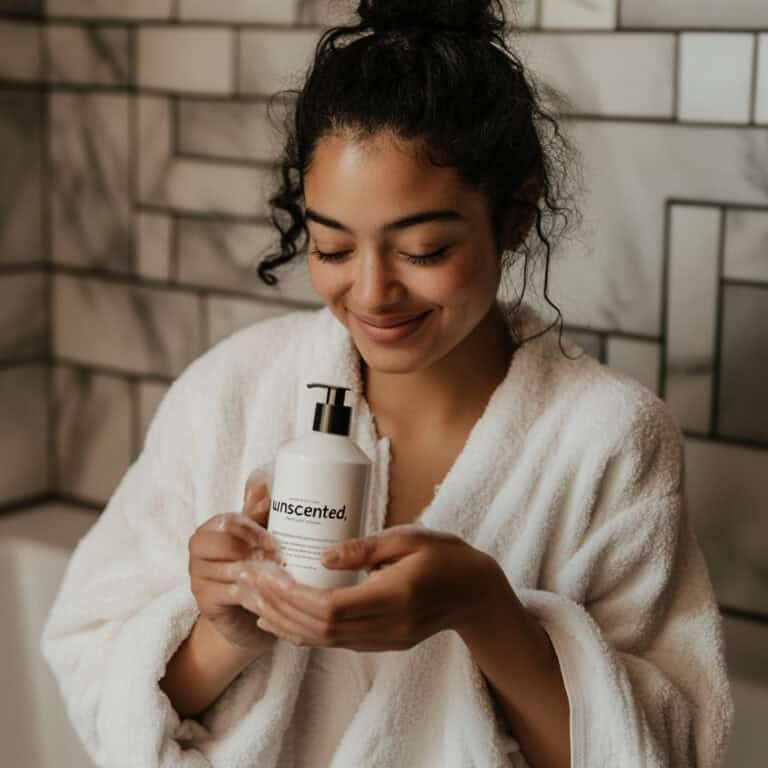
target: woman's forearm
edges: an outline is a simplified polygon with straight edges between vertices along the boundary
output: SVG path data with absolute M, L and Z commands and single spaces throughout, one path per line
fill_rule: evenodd
M 190 633 L 167 664 L 165 675 L 159 682 L 160 688 L 166 693 L 179 716 L 183 718 L 195 718 L 217 699 L 246 666 L 260 655 L 252 651 L 238 650 L 201 614 Z
M 534 617 L 526 612 L 497 563 L 492 578 L 497 580 L 498 588 L 493 591 L 494 596 L 485 613 L 475 624 L 459 632 L 488 684 L 492 697 L 501 709 L 507 724 L 532 768 L 567 768 L 571 765 L 570 746 L 570 707 L 557 656 L 547 633 Z

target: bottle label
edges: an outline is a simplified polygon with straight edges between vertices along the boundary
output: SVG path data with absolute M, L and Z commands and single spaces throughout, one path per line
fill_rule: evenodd
M 278 456 L 275 469 L 268 529 L 279 543 L 282 565 L 297 581 L 319 587 L 335 587 L 352 585 L 358 582 L 358 570 L 326 568 L 322 563 L 322 552 L 342 541 L 360 536 L 370 471 L 367 465 L 312 460 L 302 456 L 286 454 Z

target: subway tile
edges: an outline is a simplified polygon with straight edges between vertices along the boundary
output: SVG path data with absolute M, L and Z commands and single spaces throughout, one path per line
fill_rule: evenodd
M 513 28 L 524 27 L 535 27 L 537 23 L 537 17 L 538 5 L 542 0 L 501 0 L 503 5 L 508 26 Z
M 727 5 L 720 0 L 621 0 L 621 27 L 659 27 L 681 29 L 702 27 L 707 28 L 764 28 L 768 26 L 768 6 L 764 0 L 728 0 Z
M 312 59 L 319 36 L 318 30 L 304 30 L 279 31 L 271 30 L 248 30 L 240 33 L 240 53 L 239 88 L 241 92 L 268 95 L 288 87 L 293 87 L 304 75 Z
M 754 36 L 750 34 L 688 32 L 680 35 L 680 71 L 678 115 L 679 119 L 689 121 L 709 121 L 729 123 L 747 123 L 750 118 L 750 101 Z
M 762 34 L 758 36 L 758 52 L 755 112 L 755 121 L 759 123 L 764 123 L 768 124 L 768 34 Z
M 723 309 L 720 376 L 718 433 L 732 438 L 757 440 L 768 444 L 768 334 L 768 287 L 753 287 L 745 285 L 725 285 L 723 292 Z
M 683 428 L 704 433 L 708 432 L 711 426 L 710 414 L 714 377 L 715 338 L 717 317 L 718 247 L 721 216 L 719 209 L 712 207 L 673 205 L 670 212 L 669 257 L 669 282 L 667 308 L 668 328 L 665 398 L 677 416 Z
M 48 348 L 47 293 L 47 274 L 39 272 L 12 274 L 0 274 L 0 360 L 11 360 L 41 358 L 46 357 Z
M 582 0 L 541 0 L 541 24 L 543 28 L 583 28 L 612 29 L 616 26 L 617 6 L 617 0 L 593 0 L 587 3 Z
M 723 768 L 741 768 L 760 765 L 768 749 L 768 732 L 765 728 L 765 714 L 768 710 L 768 623 L 747 618 L 725 615 L 723 619 L 723 628 L 727 665 L 736 712 L 733 730 L 730 737 L 726 759 L 723 763 Z
M 356 6 L 348 1 L 344 2 L 337 0 L 302 0 L 297 11 L 299 23 L 318 25 L 325 27 L 338 26 L 349 26 L 357 23 L 360 19 L 355 12 Z
M 45 256 L 43 242 L 43 194 L 42 179 L 45 130 L 43 124 L 43 94 L 32 90 L 1 89 L 0 94 L 0 146 L 4 149 L 0 153 L 0 198 L 3 202 L 3 213 L 0 217 L 0 264 L 43 262 Z
M 675 72 L 674 52 L 675 40 L 673 35 L 659 34 L 587 34 L 577 35 L 545 33 L 526 36 L 520 45 L 522 51 L 521 58 L 546 82 L 564 93 L 568 97 L 574 113 L 597 115 L 621 115 L 641 117 L 670 117 L 674 114 L 673 91 Z
M 0 21 L 0 80 L 31 81 L 38 81 L 43 79 L 43 75 L 41 35 L 41 26 L 36 24 L 10 21 Z
M 54 83 L 88 84 L 121 86 L 130 84 L 131 72 L 129 33 L 126 27 L 103 27 L 53 23 L 44 28 L 50 81 Z
M 273 175 L 268 169 L 256 167 L 244 167 L 227 164 L 220 164 L 191 160 L 177 159 L 171 163 L 159 194 L 155 200 L 166 204 L 181 212 L 224 214 L 253 217 L 267 215 L 268 198 Z
M 275 286 L 266 285 L 257 274 L 257 267 L 263 256 L 278 251 L 279 233 L 271 226 L 219 222 L 182 217 L 179 221 L 179 279 L 181 283 L 204 286 L 216 289 L 246 291 L 266 297 L 311 302 L 319 300 L 319 296 L 313 288 L 309 279 L 305 255 L 297 254 L 292 261 L 280 265 L 273 273 L 279 280 Z
M 726 211 L 726 225 L 724 255 L 724 277 L 734 279 L 768 283 L 768 208 L 761 210 L 749 210 L 731 209 Z
M 130 373 L 149 375 L 176 376 L 202 352 L 200 329 L 200 308 L 197 296 L 181 291 L 58 274 L 53 276 L 53 320 L 55 357 L 94 366 L 104 366 Z
M 765 568 L 765 542 L 768 537 L 768 519 L 765 502 L 765 479 L 768 474 L 768 451 L 732 443 L 685 437 L 685 489 L 688 508 L 700 543 L 708 564 L 716 596 L 720 603 L 741 610 L 768 614 L 768 575 Z
M 137 98 L 135 117 L 136 121 L 137 181 L 137 192 L 139 200 L 146 203 L 156 202 L 165 203 L 164 183 L 173 160 L 173 125 L 169 99 L 164 96 L 150 96 L 142 95 Z
M 229 0 L 225 3 L 215 2 L 208 0 L 179 0 L 178 16 L 183 21 L 253 22 L 293 24 L 298 20 L 298 8 L 301 0 L 260 0 L 256 3 L 252 0 Z
M 150 212 L 141 212 L 136 216 L 137 240 L 137 271 L 140 276 L 161 280 L 169 280 L 171 276 L 171 262 L 172 232 L 173 222 L 170 216 L 166 214 Z
M 83 369 L 54 366 L 55 454 L 57 492 L 105 504 L 114 491 L 132 459 L 132 395 L 130 382 L 125 378 L 97 373 Z
M 9 502 L 43 493 L 49 490 L 47 473 L 48 463 L 48 437 L 49 423 L 47 403 L 47 364 L 17 366 L 0 369 L 0 455 L 0 502 Z
M 558 303 L 566 319 L 573 324 L 597 330 L 619 330 L 638 335 L 658 337 L 662 336 L 662 278 L 664 274 L 665 207 L 669 198 L 724 201 L 759 207 L 768 205 L 768 184 L 763 169 L 768 167 L 768 148 L 764 129 L 723 126 L 683 125 L 576 119 L 565 127 L 579 151 L 579 172 L 588 180 L 575 201 L 584 221 L 561 246 L 563 254 L 551 276 Z
M 42 14 L 44 10 L 44 0 L 0 0 L 0 13 L 12 13 L 16 15 L 33 16 Z
M 233 80 L 234 41 L 232 29 L 198 27 L 148 26 L 139 29 L 137 46 L 138 54 L 138 82 L 141 87 L 160 89 L 175 92 L 186 92 L 226 94 L 232 92 Z
M 206 298 L 208 322 L 208 337 L 206 341 L 207 347 L 211 347 L 233 333 L 254 323 L 266 318 L 297 310 L 295 306 L 268 303 L 243 299 L 211 296 Z
M 281 152 L 284 138 L 270 123 L 267 114 L 267 105 L 263 102 L 231 102 L 218 100 L 190 99 L 182 98 L 179 103 L 179 152 L 229 159 L 274 162 Z
M 89 19 L 103 18 L 116 19 L 159 19 L 170 18 L 173 0 L 132 0 L 128 3 L 123 0 L 47 0 L 46 9 L 48 18 L 69 18 L 73 17 Z
M 54 92 L 49 96 L 50 121 L 52 254 L 53 262 L 78 266 L 95 266 L 117 272 L 130 273 L 134 272 L 133 219 L 131 186 L 132 170 L 130 165 L 129 95 L 110 93 L 76 93 Z
M 606 364 L 613 369 L 631 377 L 659 396 L 659 375 L 661 355 L 660 343 L 655 342 L 609 335 L 606 346 Z

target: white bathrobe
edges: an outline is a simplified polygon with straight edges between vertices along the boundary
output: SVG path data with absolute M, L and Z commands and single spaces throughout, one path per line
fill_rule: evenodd
M 432 529 L 452 532 L 497 559 L 522 603 L 545 627 L 557 652 L 570 704 L 571 765 L 578 768 L 714 768 L 721 764 L 735 714 L 726 670 L 721 620 L 706 566 L 685 506 L 683 435 L 667 404 L 642 385 L 585 354 L 573 361 L 561 355 L 555 327 L 517 349 L 505 379 L 498 385 L 460 453 L 417 522 Z M 74 551 L 41 639 L 41 649 L 58 682 L 72 722 L 94 762 L 106 768 L 282 768 L 290 763 L 291 746 L 284 743 L 311 648 L 276 639 L 264 656 L 245 669 L 200 720 L 180 719 L 158 684 L 167 663 L 191 629 L 199 613 L 188 578 L 188 540 L 198 526 L 215 514 L 240 510 L 245 481 L 253 466 L 271 463 L 280 444 L 310 429 L 319 390 L 305 387 L 314 381 L 350 387 L 346 403 L 353 405 L 351 436 L 373 461 L 367 534 L 383 529 L 391 442 L 379 433 L 361 389 L 360 356 L 348 332 L 327 307 L 292 312 L 262 320 L 221 341 L 187 367 L 166 393 L 149 428 L 143 451 L 127 471 L 98 520 Z M 530 765 L 497 716 L 485 679 L 457 633 L 444 630 L 408 650 L 377 654 L 375 679 L 346 728 L 333 756 L 331 768 L 525 767 Z M 526 338 L 549 323 L 527 302 L 515 321 Z M 571 357 L 581 350 L 563 340 Z

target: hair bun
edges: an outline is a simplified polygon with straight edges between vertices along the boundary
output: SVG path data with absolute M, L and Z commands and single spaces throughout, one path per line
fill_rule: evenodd
M 363 22 L 375 32 L 381 33 L 411 27 L 419 27 L 431 29 L 462 32 L 470 36 L 491 38 L 504 30 L 505 26 L 504 11 L 497 0 L 360 0 L 358 14 Z

